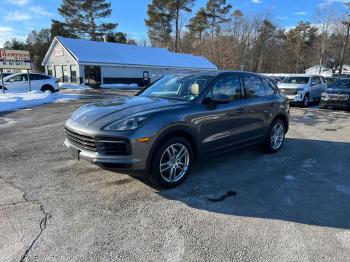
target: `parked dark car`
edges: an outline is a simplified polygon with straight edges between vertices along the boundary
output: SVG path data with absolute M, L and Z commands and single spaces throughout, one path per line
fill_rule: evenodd
M 321 98 L 320 104 L 320 108 L 324 109 L 328 107 L 350 109 L 350 78 L 341 78 L 343 79 L 338 79 L 323 92 Z
M 178 74 L 165 76 L 134 97 L 118 98 L 107 101 L 86 105 L 77 110 L 66 123 L 65 128 L 66 137 L 65 144 L 77 159 L 85 159 L 91 162 L 102 166 L 122 168 L 129 170 L 143 170 L 162 186 L 167 187 L 173 187 L 183 182 L 190 172 L 195 161 L 203 157 L 207 157 L 230 150 L 262 143 L 268 152 L 276 152 L 282 147 L 289 124 L 289 105 L 288 100 L 285 96 L 280 94 L 278 88 L 265 77 L 257 74 L 232 71 L 234 72 L 215 72 L 192 74 Z
M 325 81 L 329 87 L 331 85 L 339 78 L 334 77 L 324 77 Z

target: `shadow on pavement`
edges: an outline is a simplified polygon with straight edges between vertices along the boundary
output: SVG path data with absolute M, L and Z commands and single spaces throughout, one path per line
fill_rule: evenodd
M 293 110 L 293 115 L 290 117 L 292 118 L 291 125 L 304 124 L 302 125 L 311 126 L 316 126 L 320 124 L 325 124 L 330 125 L 340 120 L 348 121 L 350 112 L 348 112 L 344 110 L 321 110 L 318 108 L 309 108 L 307 109 L 299 109 Z
M 350 144 L 324 141 L 297 139 L 287 139 L 284 148 L 276 154 L 265 154 L 257 149 L 249 149 L 237 151 L 200 162 L 185 183 L 179 187 L 169 190 L 160 190 L 159 194 L 165 198 L 181 202 L 193 208 L 230 215 L 281 220 L 325 227 L 350 228 Z

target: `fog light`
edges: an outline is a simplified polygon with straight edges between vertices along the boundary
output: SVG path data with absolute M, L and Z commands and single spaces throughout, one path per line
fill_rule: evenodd
M 142 138 L 136 139 L 136 141 L 142 143 L 146 143 L 152 140 L 151 139 L 150 137 L 146 137 Z

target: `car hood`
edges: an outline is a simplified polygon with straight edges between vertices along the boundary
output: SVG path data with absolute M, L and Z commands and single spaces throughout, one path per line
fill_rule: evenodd
M 278 88 L 285 89 L 290 89 L 303 88 L 307 86 L 307 84 L 295 84 L 283 83 L 279 83 L 278 86 Z
M 110 100 L 95 103 L 86 105 L 82 107 L 75 111 L 71 117 L 72 120 L 80 124 L 87 125 L 91 125 L 95 126 L 100 127 L 104 126 L 113 122 L 135 114 L 145 114 L 149 113 L 153 111 L 162 110 L 166 109 L 170 107 L 175 107 L 183 105 L 189 105 L 189 103 L 184 101 L 171 100 L 159 98 L 153 98 L 147 97 L 135 96 L 133 97 L 127 97 L 117 98 Z
M 350 88 L 327 88 L 325 91 L 325 93 L 330 94 L 349 94 L 350 96 Z

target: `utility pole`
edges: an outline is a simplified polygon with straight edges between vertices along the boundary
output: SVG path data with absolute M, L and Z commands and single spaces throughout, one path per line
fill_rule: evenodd
M 343 69 L 344 59 L 345 54 L 347 45 L 348 44 L 350 29 L 350 21 L 343 21 L 342 23 L 347 26 L 347 32 L 345 40 L 343 44 L 343 47 L 341 55 L 340 65 L 339 70 L 339 74 L 342 74 Z

